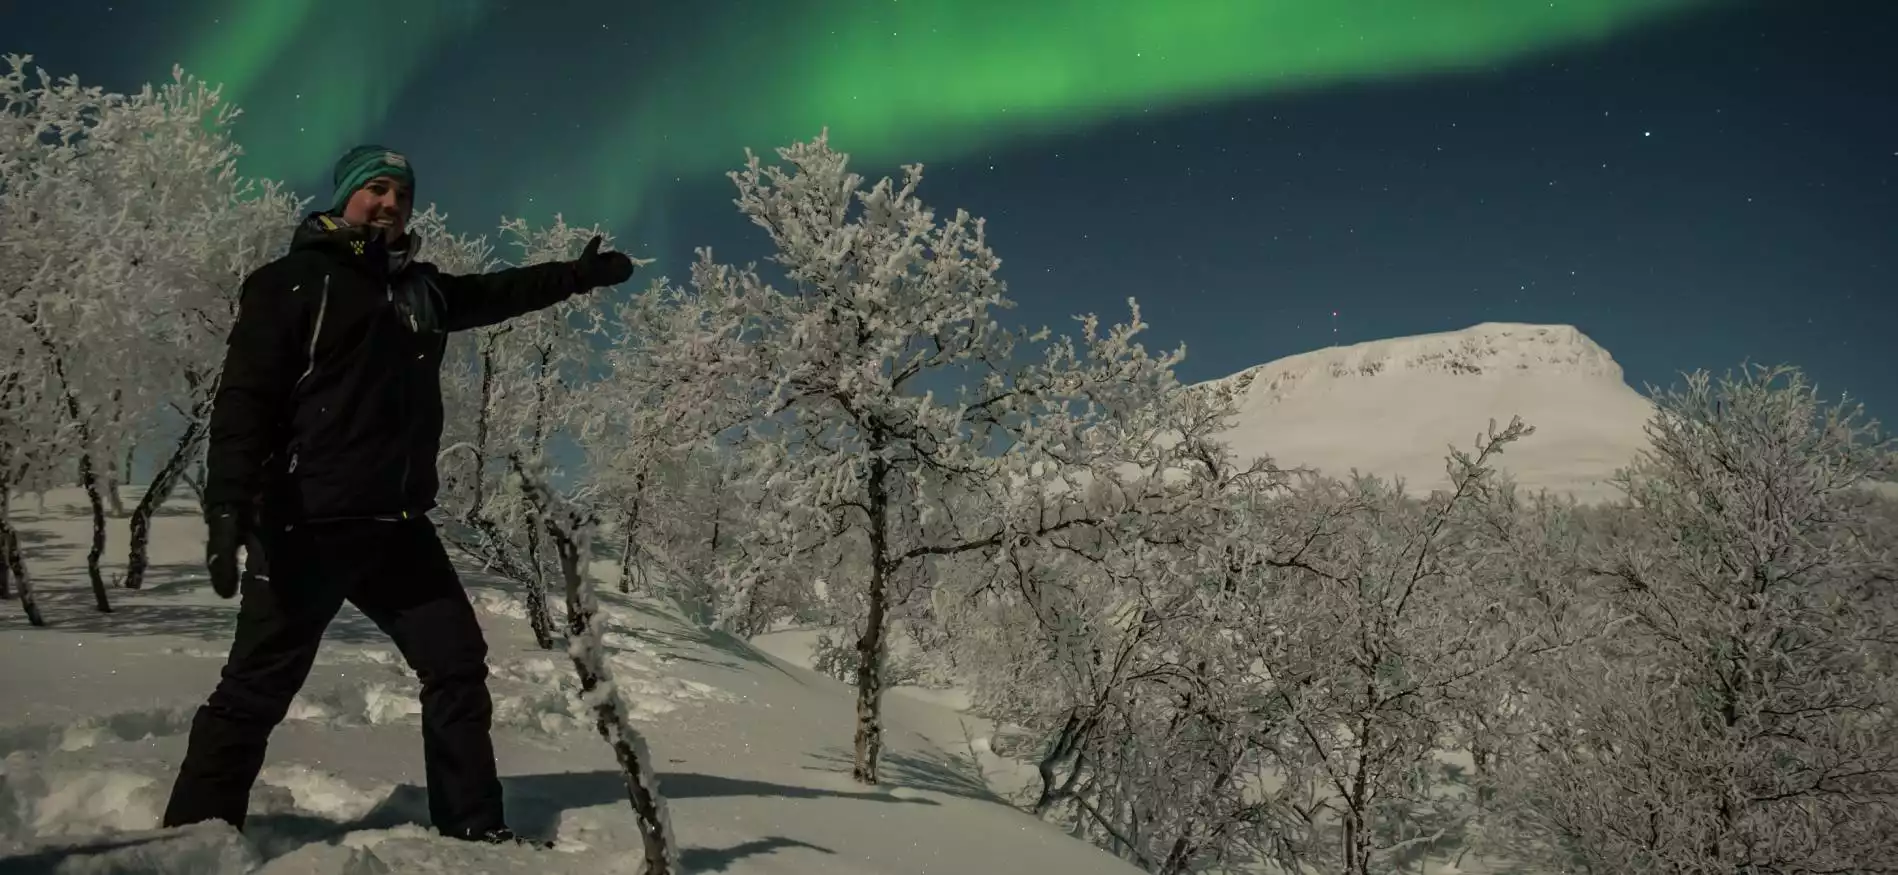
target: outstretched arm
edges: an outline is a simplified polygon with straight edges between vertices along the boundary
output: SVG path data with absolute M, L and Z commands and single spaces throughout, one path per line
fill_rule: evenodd
M 594 288 L 619 284 L 631 277 L 634 265 L 627 255 L 617 252 L 599 253 L 602 237 L 594 236 L 578 259 L 510 269 L 485 274 L 456 276 L 437 274 L 432 278 L 441 293 L 442 328 L 446 331 L 456 331 L 486 326 L 553 305 L 571 296 Z
M 453 332 L 488 326 L 553 305 L 586 289 L 574 262 L 549 262 L 541 264 L 481 274 L 458 275 L 436 274 L 431 278 L 441 293 L 440 298 L 442 329 Z
M 266 268 L 253 273 L 243 284 L 238 317 L 229 338 L 210 423 L 203 499 L 207 508 L 222 505 L 249 505 L 262 496 L 264 466 L 271 455 L 279 451 L 288 402 L 310 354 L 310 326 L 306 323 L 304 302 L 321 297 L 286 282 L 280 270 Z

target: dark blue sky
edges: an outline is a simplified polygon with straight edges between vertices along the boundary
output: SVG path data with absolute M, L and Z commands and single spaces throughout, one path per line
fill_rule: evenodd
M 1697 367 L 1721 370 L 1746 361 L 1801 364 L 1827 392 L 1849 391 L 1887 419 L 1898 419 L 1898 187 L 1898 4 L 1887 0 L 1735 1 L 1602 43 L 1454 74 L 1401 78 L 1188 108 L 1157 107 L 985 154 L 909 155 L 929 165 L 923 195 L 934 206 L 986 216 L 1022 319 L 1065 329 L 1068 315 L 1092 310 L 1117 319 L 1128 295 L 1143 301 L 1156 344 L 1189 343 L 1184 378 L 1206 379 L 1333 342 L 1349 342 L 1502 321 L 1574 324 L 1610 350 L 1637 387 Z M 597 84 L 616 69 L 642 76 L 640 41 L 665 39 L 666 23 L 702 15 L 730 20 L 689 22 L 699 34 L 742 25 L 743 2 L 701 4 L 524 3 L 485 19 L 410 81 L 385 121 L 332 147 L 372 139 L 410 152 L 423 173 L 423 199 L 441 202 L 467 231 L 516 206 L 520 141 L 571 138 L 577 156 L 587 123 L 612 110 Z M 206 2 L 3 1 L 5 51 L 32 52 L 43 66 L 119 90 L 165 75 L 170 62 L 153 51 L 205 26 Z M 660 257 L 659 270 L 683 278 L 693 245 L 712 245 L 726 261 L 762 257 L 762 237 L 731 208 L 729 182 L 712 175 L 668 182 L 636 217 L 604 217 L 631 247 Z M 601 54 L 574 34 L 598 31 L 609 22 L 631 47 L 623 57 Z M 327 63 L 315 34 L 305 64 Z M 321 194 L 320 179 L 293 180 L 304 194 Z M 692 77 L 674 58 L 664 75 Z

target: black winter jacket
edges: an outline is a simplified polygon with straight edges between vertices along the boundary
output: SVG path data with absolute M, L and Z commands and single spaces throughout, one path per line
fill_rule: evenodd
M 408 518 L 435 507 L 443 411 L 439 372 L 449 332 L 490 325 L 551 305 L 585 289 L 572 262 L 555 262 L 479 275 L 451 276 L 426 263 L 393 257 L 374 228 L 348 227 L 318 212 L 298 226 L 289 253 L 247 276 L 211 416 L 205 505 L 255 505 L 268 525 L 354 518 Z

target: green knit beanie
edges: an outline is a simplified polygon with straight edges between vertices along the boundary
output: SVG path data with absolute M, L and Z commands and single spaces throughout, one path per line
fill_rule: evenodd
M 380 145 L 366 144 L 351 149 L 336 162 L 333 175 L 334 193 L 331 213 L 341 213 L 351 196 L 372 179 L 385 176 L 399 179 L 409 186 L 412 196 L 415 188 L 415 176 L 407 158 L 403 155 Z

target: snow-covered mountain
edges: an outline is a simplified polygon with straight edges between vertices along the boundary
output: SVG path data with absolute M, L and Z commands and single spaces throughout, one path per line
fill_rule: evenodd
M 1447 484 L 1444 463 L 1450 444 L 1468 450 L 1493 417 L 1500 428 L 1517 414 L 1537 431 L 1507 449 L 1499 463 L 1526 489 L 1568 493 L 1587 503 L 1611 499 L 1616 493 L 1605 480 L 1647 444 L 1643 429 L 1653 404 L 1626 384 L 1620 367 L 1605 349 L 1571 326 L 1485 322 L 1462 330 L 1374 341 L 1307 352 L 1270 362 L 1203 385 L 1231 384 L 1241 394 L 1241 412 L 1226 440 L 1243 458 L 1267 453 L 1282 465 L 1308 465 L 1338 476 L 1355 469 L 1384 476 L 1402 476 L 1416 493 Z

